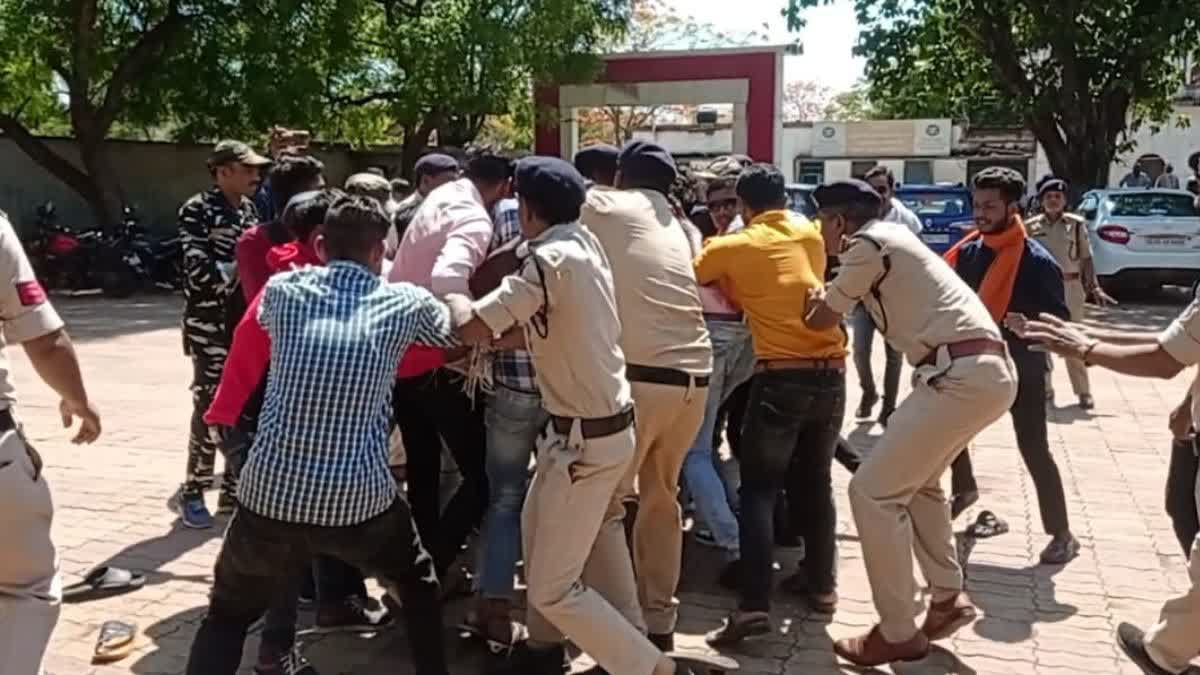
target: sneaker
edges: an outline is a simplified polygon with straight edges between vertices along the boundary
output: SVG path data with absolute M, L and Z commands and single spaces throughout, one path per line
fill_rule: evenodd
M 212 528 L 214 523 L 213 518 L 204 501 L 202 494 L 196 493 L 182 493 L 180 497 L 180 516 L 183 526 L 192 529 L 205 529 Z
M 769 615 L 764 612 L 735 612 L 727 617 L 721 627 L 707 634 L 705 640 L 708 645 L 715 648 L 737 645 L 743 641 L 760 638 L 770 634 L 772 630 Z
M 298 647 L 294 647 L 289 651 L 283 654 L 279 659 L 267 664 L 261 663 L 254 668 L 255 675 L 319 675 L 317 669 L 308 662 L 301 653 Z
M 313 632 L 318 634 L 329 633 L 360 633 L 375 632 L 390 625 L 393 620 L 391 614 L 384 609 L 371 609 L 366 599 L 355 594 L 345 598 L 342 602 L 329 606 L 318 607 Z
M 1064 534 L 1055 535 L 1040 555 L 1041 564 L 1054 565 L 1065 565 L 1079 555 L 1080 547 L 1079 541 L 1069 532 Z
M 866 419 L 871 417 L 873 409 L 878 400 L 878 395 L 874 393 L 864 393 L 856 412 L 857 419 Z
M 1143 631 L 1135 626 L 1128 623 L 1121 623 L 1118 628 L 1117 635 L 1118 644 L 1127 656 L 1147 675 L 1171 675 L 1170 671 L 1163 668 L 1155 662 L 1146 650 Z

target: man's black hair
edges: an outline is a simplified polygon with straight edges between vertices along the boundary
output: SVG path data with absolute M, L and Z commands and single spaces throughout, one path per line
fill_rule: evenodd
M 832 207 L 820 208 L 819 211 L 828 211 L 840 214 L 846 218 L 852 225 L 851 230 L 856 231 L 863 226 L 879 217 L 879 210 L 877 206 L 861 202 L 852 202 L 846 204 Z
M 322 162 L 309 155 L 284 154 L 277 161 L 271 170 L 270 179 L 271 196 L 276 213 L 281 213 L 289 200 L 297 194 L 310 188 L 312 182 L 323 174 L 324 166 Z
M 354 195 L 347 195 L 339 198 L 331 205 L 324 220 L 324 238 L 326 249 L 330 258 L 361 260 L 367 256 L 387 235 L 390 224 L 387 216 L 376 200 L 369 197 Z
M 514 164 L 511 159 L 498 155 L 490 154 L 481 154 L 469 160 L 465 174 L 471 181 L 487 185 L 495 185 L 513 177 Z
M 889 188 L 895 188 L 895 177 L 891 169 L 884 165 L 877 164 L 865 173 L 863 180 L 868 181 L 873 178 L 883 176 L 886 178 Z
M 283 222 L 296 240 L 303 242 L 307 241 L 314 231 L 324 223 L 330 208 L 338 200 L 347 194 L 337 188 L 327 188 L 311 199 L 306 200 L 295 205 L 284 213 Z
M 1200 172 L 1200 151 L 1192 153 L 1189 157 L 1187 161 L 1189 168 L 1194 172 Z
M 720 176 L 711 180 L 707 184 L 705 194 L 706 198 L 714 192 L 727 189 L 736 190 L 737 177 L 733 176 Z
M 766 163 L 757 163 L 745 168 L 737 180 L 736 189 L 737 195 L 746 206 L 757 212 L 787 208 L 788 200 L 785 186 L 786 182 L 782 172 L 774 166 Z
M 1013 169 L 1005 167 L 989 167 L 979 172 L 973 179 L 973 186 L 974 190 L 985 189 L 997 189 L 1004 198 L 1006 202 L 1013 203 L 1019 202 L 1025 194 L 1026 184 L 1020 173 Z

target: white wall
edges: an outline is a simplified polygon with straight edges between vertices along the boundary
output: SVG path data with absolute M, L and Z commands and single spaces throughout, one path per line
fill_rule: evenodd
M 947 182 L 956 183 L 965 181 L 967 170 L 967 160 L 950 158 L 951 159 L 935 159 L 933 162 L 933 179 L 935 183 L 940 182 Z
M 812 127 L 784 127 L 782 138 L 782 151 L 781 168 L 788 182 L 796 182 L 796 158 L 809 155 L 811 149 Z
M 662 130 L 658 131 L 640 130 L 634 132 L 634 139 L 649 142 L 653 142 L 664 147 L 669 151 L 682 154 L 702 154 L 723 155 L 732 153 L 733 143 L 733 129 L 725 128 L 714 130 L 708 133 L 694 132 L 679 130 Z
M 1110 185 L 1116 186 L 1128 171 L 1133 162 L 1142 155 L 1157 154 L 1173 165 L 1176 173 L 1183 180 L 1188 174 L 1187 159 L 1190 154 L 1200 149 L 1200 106 L 1177 106 L 1174 111 L 1175 116 L 1181 115 L 1190 121 L 1190 126 L 1181 129 L 1172 121 L 1160 128 L 1156 135 L 1145 125 L 1134 137 L 1136 145 L 1133 151 L 1121 157 L 1116 158 L 1110 170 Z

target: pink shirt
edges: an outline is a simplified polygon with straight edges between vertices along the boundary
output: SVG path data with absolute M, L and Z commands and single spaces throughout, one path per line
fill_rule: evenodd
M 711 285 L 700 285 L 698 288 L 704 314 L 715 314 L 728 315 L 739 314 L 743 311 L 730 301 L 715 283 Z M 717 236 L 732 234 L 743 229 L 744 225 L 739 215 L 729 226 L 726 230 Z
M 427 289 L 437 296 L 455 293 L 470 296 L 468 281 L 472 273 L 486 257 L 493 234 L 493 225 L 478 191 L 469 179 L 461 179 L 438 187 L 426 197 L 401 239 L 389 276 L 389 281 L 406 281 Z

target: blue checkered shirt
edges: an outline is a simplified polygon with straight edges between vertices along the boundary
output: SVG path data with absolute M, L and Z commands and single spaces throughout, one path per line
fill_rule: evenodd
M 268 381 L 257 434 L 241 475 L 238 496 L 240 504 L 256 514 L 286 522 L 326 526 L 346 526 L 361 523 L 386 511 L 397 497 L 396 485 L 388 469 L 388 438 L 392 390 L 397 365 L 406 349 L 413 343 L 442 347 L 455 345 L 449 309 L 424 289 L 406 283 L 388 284 L 363 266 L 349 261 L 333 261 L 326 267 L 311 267 L 274 276 L 264 289 L 257 318 L 272 339 Z
M 522 350 L 509 350 L 496 353 L 493 360 L 493 380 L 509 388 L 528 393 L 537 393 L 538 389 L 535 377 L 535 371 L 529 352 Z M 522 236 L 520 225 L 518 203 L 516 199 L 504 199 L 497 203 L 493 213 L 494 233 L 490 248 L 494 250 Z

